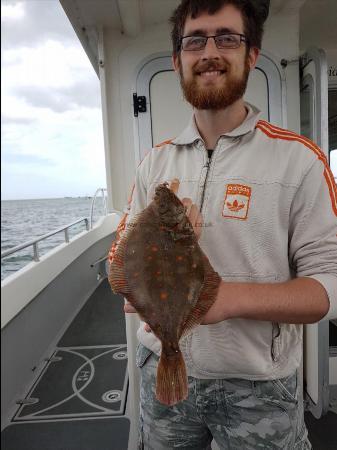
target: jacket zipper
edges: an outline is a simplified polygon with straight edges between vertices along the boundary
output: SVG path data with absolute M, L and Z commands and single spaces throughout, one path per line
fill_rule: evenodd
M 207 170 L 203 186 L 202 194 L 201 199 L 200 207 L 200 211 L 201 213 L 202 209 L 204 201 L 205 190 L 207 182 L 208 174 L 209 174 L 209 170 L 211 162 L 211 159 L 215 150 L 212 151 L 212 155 L 210 158 L 209 155 L 206 164 Z

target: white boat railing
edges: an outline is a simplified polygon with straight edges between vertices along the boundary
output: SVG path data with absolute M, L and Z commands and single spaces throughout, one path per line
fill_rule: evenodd
M 95 202 L 98 195 L 101 191 L 102 195 L 103 203 L 105 215 L 108 215 L 106 197 L 105 192 L 107 192 L 107 189 L 103 188 L 98 188 L 96 191 L 92 200 L 91 206 L 90 221 L 90 229 L 92 229 L 93 225 L 93 217 Z
M 33 257 L 34 261 L 39 262 L 39 252 L 38 243 L 60 232 L 64 232 L 65 243 L 69 243 L 70 240 L 69 235 L 69 228 L 83 221 L 85 222 L 86 230 L 89 231 L 89 222 L 88 218 L 83 217 L 67 225 L 61 227 L 57 229 L 32 240 L 11 248 L 1 253 L 1 259 L 28 247 L 33 246 L 34 255 Z

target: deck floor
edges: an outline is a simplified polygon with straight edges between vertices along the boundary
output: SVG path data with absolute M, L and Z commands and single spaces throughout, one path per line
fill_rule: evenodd
M 90 297 L 63 335 L 38 378 L 27 394 L 24 404 L 19 406 L 9 426 L 1 434 L 1 448 L 9 450 L 127 450 L 130 424 L 125 414 L 128 387 L 125 319 L 123 311 L 124 299 L 120 296 L 114 296 L 106 278 Z

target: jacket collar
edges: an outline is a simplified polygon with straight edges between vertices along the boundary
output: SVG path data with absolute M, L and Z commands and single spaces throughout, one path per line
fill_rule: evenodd
M 245 119 L 238 127 L 231 131 L 227 133 L 221 134 L 221 136 L 234 137 L 238 137 L 248 133 L 249 132 L 254 130 L 257 123 L 260 118 L 261 113 L 255 106 L 245 103 L 246 109 L 249 111 Z M 191 144 L 198 140 L 203 140 L 196 125 L 195 120 L 194 114 L 193 114 L 187 127 L 179 136 L 173 139 L 172 144 L 180 145 L 184 145 Z

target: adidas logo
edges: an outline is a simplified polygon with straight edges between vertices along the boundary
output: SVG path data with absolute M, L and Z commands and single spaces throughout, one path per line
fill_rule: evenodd
M 227 206 L 230 211 L 237 212 L 241 210 L 241 209 L 245 207 L 245 203 L 239 204 L 237 200 L 234 200 L 233 203 L 227 202 L 226 201 Z
M 251 187 L 249 186 L 238 184 L 228 184 L 226 187 L 226 192 L 222 212 L 222 216 L 225 218 L 230 218 L 243 220 L 247 219 L 250 202 L 251 194 Z

